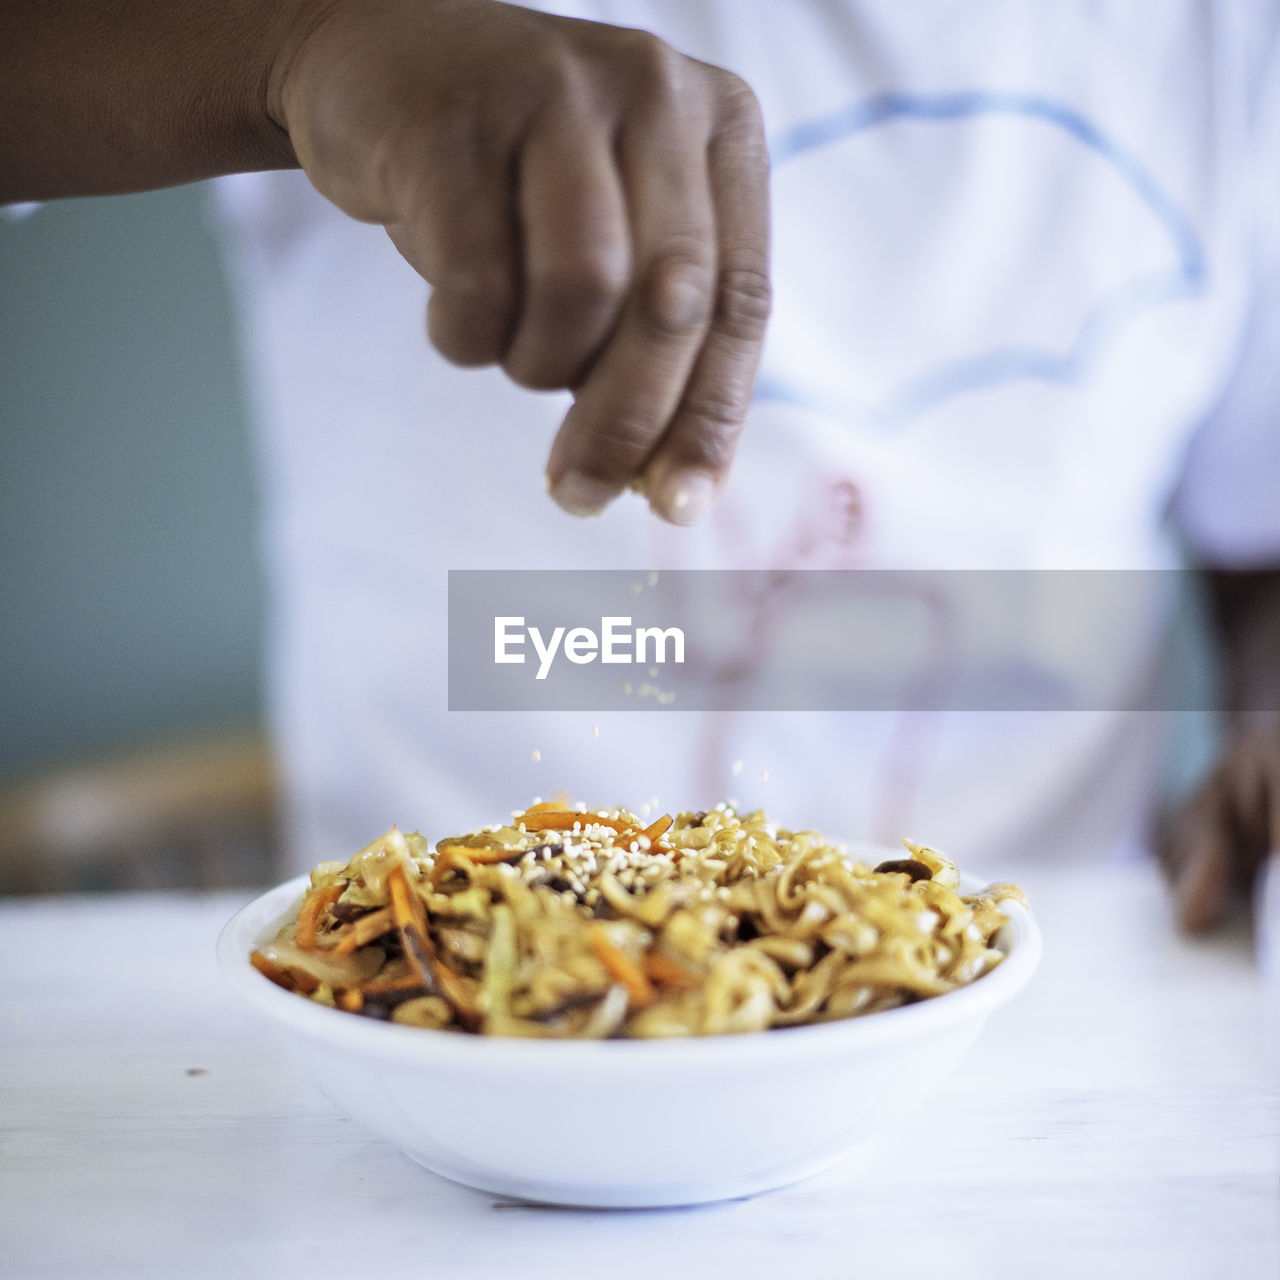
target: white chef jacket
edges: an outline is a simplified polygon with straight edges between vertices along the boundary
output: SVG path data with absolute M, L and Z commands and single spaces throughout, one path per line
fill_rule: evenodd
M 261 443 L 264 540 L 272 589 L 270 698 L 287 791 L 290 856 L 299 866 L 349 854 L 391 823 L 445 835 L 562 790 L 589 803 L 697 809 L 727 796 L 795 825 L 885 840 L 905 833 L 990 866 L 1016 854 L 1105 850 L 1133 836 L 1167 718 L 1108 710 L 989 714 L 966 712 L 497 714 L 447 710 L 446 573 L 459 568 L 1163 568 L 1185 553 L 1228 565 L 1280 559 L 1277 353 L 1280 349 L 1280 68 L 1275 7 L 1260 3 L 1069 4 L 924 0 L 579 0 L 545 8 L 655 31 L 686 53 L 736 70 L 760 96 L 771 147 L 775 312 L 738 462 L 723 503 L 703 528 L 667 528 L 630 496 L 589 524 L 560 513 L 542 491 L 543 460 L 568 398 L 522 391 L 496 371 L 458 371 L 424 342 L 426 288 L 378 229 L 345 218 L 295 173 L 239 176 L 219 185 Z M 1131 638 L 1134 681 L 1155 658 L 1159 602 Z

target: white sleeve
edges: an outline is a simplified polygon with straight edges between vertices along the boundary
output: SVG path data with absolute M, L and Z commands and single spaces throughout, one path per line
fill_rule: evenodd
M 1249 321 L 1235 371 L 1220 401 L 1190 443 L 1173 503 L 1172 513 L 1192 552 L 1203 562 L 1232 569 L 1280 565 L 1280 56 L 1273 50 L 1258 95 L 1249 179 L 1251 184 L 1253 286 Z

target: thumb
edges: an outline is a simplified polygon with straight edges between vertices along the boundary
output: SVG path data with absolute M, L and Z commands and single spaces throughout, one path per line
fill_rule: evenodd
M 1169 858 L 1172 872 L 1176 919 L 1187 932 L 1205 931 L 1220 923 L 1226 914 L 1233 878 L 1235 837 L 1227 798 L 1220 784 L 1214 781 L 1196 794 L 1183 811 L 1171 836 Z

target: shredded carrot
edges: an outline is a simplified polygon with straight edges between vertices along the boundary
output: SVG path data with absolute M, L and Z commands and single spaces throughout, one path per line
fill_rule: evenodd
M 306 896 L 299 913 L 295 938 L 297 945 L 304 950 L 313 950 L 317 945 L 320 921 L 331 905 L 339 899 L 347 886 L 345 882 L 339 882 L 328 886 L 314 889 Z
M 437 856 L 427 875 L 428 884 L 434 887 L 453 869 L 462 870 L 471 865 L 466 855 L 466 847 L 457 845 L 447 845 L 438 850 Z
M 425 938 L 427 931 L 424 905 L 418 895 L 409 884 L 407 874 L 402 866 L 395 866 L 387 873 L 386 882 L 390 893 L 392 910 L 396 923 L 401 929 L 412 928 Z
M 661 817 L 643 830 L 642 835 L 652 842 L 656 841 L 668 831 L 673 823 L 673 817 L 668 814 Z
M 434 949 L 429 936 L 422 901 L 410 886 L 403 867 L 396 867 L 387 873 L 386 883 L 391 899 L 391 906 L 400 936 L 405 960 L 416 973 L 423 985 L 430 990 L 435 988 L 441 966 L 435 963 Z
M 565 804 L 554 801 L 545 801 L 530 806 L 521 817 L 523 818 L 533 814 L 552 811 L 560 811 L 567 807 Z
M 396 926 L 392 910 L 388 905 L 357 919 L 346 932 L 342 933 L 334 947 L 334 954 L 339 955 L 349 955 L 359 948 L 369 944 Z
M 644 971 L 647 978 L 658 985 L 687 990 L 698 989 L 702 984 L 701 979 L 694 973 L 657 951 L 647 951 L 644 957 Z
M 348 1012 L 357 1013 L 362 1011 L 364 999 L 362 992 L 359 988 L 352 988 L 339 992 L 336 997 L 336 1002 L 340 1008 Z
M 620 819 L 601 817 L 591 813 L 583 813 L 556 809 L 523 815 L 520 820 L 528 830 L 548 830 L 571 831 L 575 823 L 580 823 L 585 828 L 588 824 L 607 827 L 617 832 L 625 834 L 637 830 L 633 825 Z
M 366 981 L 358 988 L 366 997 L 374 995 L 416 990 L 427 993 L 417 972 L 410 972 L 399 977 L 382 979 L 374 978 Z
M 440 962 L 428 932 L 424 904 L 410 885 L 403 867 L 397 867 L 388 872 L 386 883 L 392 899 L 392 907 L 401 936 L 405 958 L 428 990 L 439 990 L 454 1007 L 461 1022 L 472 1029 L 478 1028 L 483 1019 L 478 997 L 479 983 L 453 972 Z
M 640 967 L 614 945 L 601 925 L 593 924 L 589 929 L 591 945 L 609 974 L 624 986 L 633 1005 L 641 1009 L 656 1000 L 656 992 Z

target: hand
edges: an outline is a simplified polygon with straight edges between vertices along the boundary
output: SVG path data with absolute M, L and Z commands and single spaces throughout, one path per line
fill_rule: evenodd
M 757 103 L 745 84 L 729 73 L 682 56 L 647 33 L 541 14 L 489 0 L 338 0 L 315 8 L 283 53 L 270 91 L 272 110 L 315 186 L 354 218 L 383 224 L 402 255 L 434 287 L 428 310 L 428 335 L 444 356 L 464 366 L 498 363 L 518 384 L 535 389 L 572 388 L 575 399 L 550 451 L 547 486 L 563 508 L 578 515 L 598 514 L 627 485 L 643 489 L 659 516 L 691 524 L 707 512 L 726 475 L 749 401 L 769 306 L 767 156 Z
M 1159 846 L 1161 859 L 1173 883 L 1178 922 L 1189 931 L 1203 931 L 1223 921 L 1234 897 L 1248 891 L 1269 852 L 1280 850 L 1280 723 L 1279 719 L 1269 727 L 1238 732 L 1213 770 L 1173 817 Z

